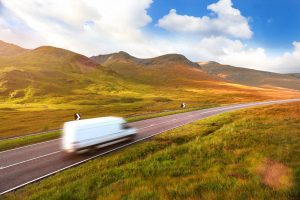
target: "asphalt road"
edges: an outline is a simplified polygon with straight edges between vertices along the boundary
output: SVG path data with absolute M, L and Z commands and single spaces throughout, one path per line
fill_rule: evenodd
M 61 139 L 57 139 L 10 150 L 6 151 L 0 152 L 0 195 L 19 188 L 23 186 L 49 176 L 61 171 L 80 164 L 95 158 L 109 153 L 146 139 L 158 134 L 192 122 L 198 120 L 214 115 L 226 112 L 254 106 L 266 105 L 299 101 L 300 99 L 294 99 L 290 100 L 286 100 L 240 104 L 233 105 L 188 112 L 156 118 L 130 123 L 130 125 L 138 129 L 138 134 L 134 141 L 127 141 L 102 148 L 95 151 L 77 155 L 66 155 L 61 149 Z

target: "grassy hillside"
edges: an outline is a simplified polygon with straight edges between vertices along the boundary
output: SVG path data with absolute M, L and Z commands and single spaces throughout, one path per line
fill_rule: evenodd
M 28 50 L 15 56 L 0 56 L 0 121 L 6 126 L 0 126 L 0 138 L 14 136 L 23 135 L 34 132 L 60 128 L 65 121 L 73 120 L 74 112 L 80 112 L 84 118 L 114 115 L 126 117 L 161 112 L 165 110 L 177 110 L 181 102 L 186 102 L 189 108 L 194 107 L 204 108 L 208 106 L 216 106 L 226 104 L 273 99 L 293 98 L 300 95 L 294 91 L 274 89 L 266 89 L 254 87 L 244 86 L 219 80 L 201 71 L 197 64 L 193 63 L 181 55 L 171 54 L 149 59 L 139 59 L 122 52 L 101 57 L 101 61 L 88 58 L 82 55 L 63 49 L 46 46 L 32 50 Z
M 227 65 L 222 65 L 218 63 L 214 62 L 208 62 L 206 63 L 198 63 L 201 65 L 201 69 L 205 72 L 212 76 L 228 81 L 235 83 L 246 85 L 262 87 L 277 87 L 293 89 L 300 90 L 300 79 L 295 76 L 287 74 L 281 74 L 261 71 L 243 68 L 235 67 Z
M 248 109 L 220 115 L 196 122 L 159 135 L 148 141 L 142 142 L 110 155 L 99 158 L 82 165 L 55 175 L 5 196 L 6 199 L 129 199 L 297 199 L 300 194 L 300 122 L 300 103 L 291 103 L 289 104 L 268 106 Z
M 300 73 L 293 73 L 295 74 L 290 74 L 293 76 L 297 78 L 300 78 Z
M 203 86 L 203 84 L 210 85 L 215 85 L 215 82 L 221 82 L 216 79 L 204 73 L 199 69 L 197 64 L 190 61 L 182 55 L 176 54 L 169 54 L 154 58 L 146 59 L 142 59 L 136 58 L 124 52 L 120 52 L 118 53 L 105 55 L 101 55 L 90 58 L 95 61 L 118 74 L 124 78 L 128 80 L 133 80 L 140 83 L 147 84 L 163 86 L 168 86 L 177 87 L 181 86 L 192 85 L 195 87 L 200 84 Z
M 25 49 L 13 44 L 6 43 L 0 40 L 0 57 L 3 56 L 13 56 L 21 54 L 27 51 L 27 49 Z

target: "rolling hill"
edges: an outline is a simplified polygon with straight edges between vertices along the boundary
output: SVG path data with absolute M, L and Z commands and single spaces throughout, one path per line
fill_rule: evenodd
M 281 74 L 250 69 L 230 66 L 228 65 L 222 65 L 216 62 L 209 62 L 195 63 L 190 61 L 182 55 L 178 54 L 169 54 L 153 58 L 146 59 L 142 59 L 134 57 L 125 52 L 121 51 L 121 52 L 111 54 L 95 56 L 91 57 L 91 59 L 100 64 L 111 69 L 118 74 L 124 77 L 138 80 L 144 83 L 155 83 L 162 84 L 171 83 L 176 84 L 179 80 L 181 84 L 188 82 L 195 85 L 200 81 L 202 85 L 206 81 L 213 81 L 214 83 L 219 82 L 228 82 L 250 86 L 270 88 L 285 88 L 297 90 L 300 90 L 300 85 L 299 74 Z M 151 77 L 161 77 L 162 79 L 154 79 Z
M 12 52 L 9 47 L 0 57 L 0 114 L 5 125 L 0 127 L 0 137 L 17 135 L 60 127 L 62 123 L 73 119 L 74 112 L 80 112 L 84 118 L 99 116 L 115 115 L 124 117 L 149 114 L 178 109 L 181 103 L 185 102 L 190 107 L 204 108 L 227 104 L 285 98 L 300 97 L 299 93 L 291 90 L 276 88 L 265 88 L 241 85 L 210 74 L 201 66 L 188 60 L 185 56 L 177 54 L 170 54 L 148 59 L 142 59 L 136 58 L 124 52 L 98 56 L 90 58 L 68 50 L 47 46 L 40 47 L 32 50 L 26 50 L 13 45 L 13 48 L 19 50 Z M 11 47 L 10 43 L 2 45 Z
M 300 78 L 300 73 L 296 73 L 292 74 L 289 74 L 297 78 Z
M 138 82 L 146 84 L 163 85 L 171 85 L 175 86 L 195 84 L 199 81 L 207 81 L 220 82 L 215 78 L 210 76 L 200 70 L 197 63 L 192 62 L 188 60 L 185 56 L 178 54 L 169 54 L 157 57 L 156 58 L 142 59 L 134 57 L 125 52 L 120 52 L 112 54 L 102 55 L 91 57 L 91 59 L 100 64 L 110 69 L 126 79 L 134 80 Z
M 51 47 L 40 47 L 33 50 L 28 50 L 20 54 L 14 56 L 0 57 L 0 95 L 14 97 L 36 96 L 54 94 L 64 94 L 69 92 L 73 88 L 78 88 L 84 86 L 84 81 L 89 81 L 76 77 L 80 74 L 88 73 L 97 70 L 102 67 L 86 57 L 63 49 Z
M 13 44 L 10 44 L 0 40 L 0 56 L 13 56 L 21 54 L 27 51 L 29 50 L 25 49 Z
M 202 70 L 208 74 L 216 78 L 222 79 L 226 81 L 246 85 L 259 87 L 284 88 L 300 90 L 300 85 L 299 74 L 281 74 L 256 70 L 244 68 L 229 66 L 231 65 L 224 65 L 214 62 L 203 62 L 199 64 Z

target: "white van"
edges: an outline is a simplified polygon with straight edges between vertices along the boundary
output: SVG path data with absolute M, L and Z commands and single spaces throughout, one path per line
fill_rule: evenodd
M 133 139 L 136 133 L 136 129 L 129 127 L 124 119 L 119 117 L 100 117 L 102 118 L 84 119 L 86 120 L 71 121 L 64 123 L 62 141 L 62 147 L 64 151 L 69 152 L 73 152 L 95 146 L 112 144 L 123 141 L 129 139 Z

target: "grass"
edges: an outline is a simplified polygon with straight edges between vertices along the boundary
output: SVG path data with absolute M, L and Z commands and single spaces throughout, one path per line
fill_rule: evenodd
M 167 132 L 148 140 L 111 154 L 88 162 L 78 167 L 70 169 L 6 195 L 5 199 L 298 199 L 300 191 L 300 102 L 281 105 L 276 105 L 247 109 L 219 115 L 202 120 Z
M 125 120 L 128 122 L 133 122 L 143 120 L 159 117 L 161 117 L 169 115 L 177 114 L 187 112 L 198 110 L 200 110 L 210 108 L 216 107 L 216 105 L 207 105 L 207 106 L 192 108 L 177 110 L 170 111 L 166 111 L 159 113 L 155 113 L 147 115 L 141 115 L 130 117 Z
M 151 88 L 145 88 L 137 85 L 138 88 L 132 89 L 127 89 L 117 94 L 86 94 L 80 90 L 81 94 L 65 95 L 54 97 L 41 98 L 37 97 L 26 101 L 17 102 L 17 100 L 8 100 L 0 101 L 0 121 L 6 126 L 0 126 L 0 138 L 25 135 L 31 133 L 60 128 L 64 122 L 72 120 L 75 112 L 80 112 L 83 118 L 88 118 L 106 116 L 118 116 L 127 118 L 131 116 L 142 115 L 149 115 L 167 110 L 174 110 L 179 109 L 181 103 L 185 102 L 189 108 L 196 107 L 205 107 L 208 105 L 220 106 L 219 105 L 276 99 L 281 98 L 277 96 L 279 93 L 272 90 L 257 90 L 243 91 L 216 89 L 209 88 L 203 89 L 183 88 L 179 89 L 173 88 L 161 88 L 157 89 Z M 136 90 L 140 91 L 133 94 L 128 95 L 128 93 Z M 297 96 L 291 93 L 286 98 Z

